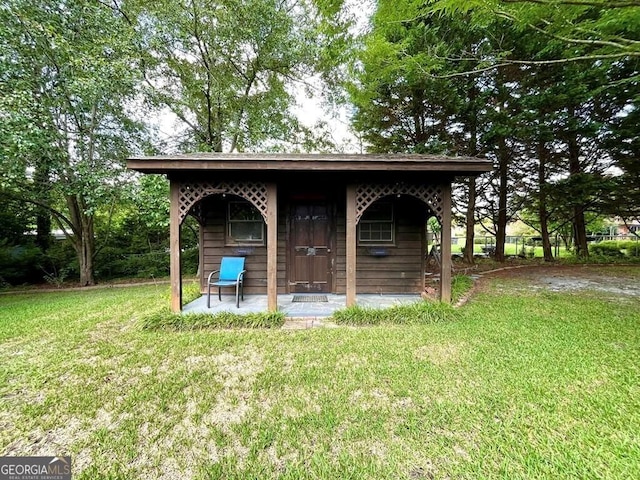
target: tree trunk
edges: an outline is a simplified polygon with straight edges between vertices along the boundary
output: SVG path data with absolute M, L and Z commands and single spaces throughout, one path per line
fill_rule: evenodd
M 95 242 L 93 220 L 91 216 L 86 214 L 86 206 L 82 198 L 74 195 L 67 196 L 67 204 L 69 209 L 71 222 L 73 229 L 73 235 L 71 239 L 78 259 L 80 279 L 80 286 L 88 286 L 95 285 L 94 268 Z
M 475 217 L 476 195 L 476 177 L 470 176 L 468 182 L 468 202 L 466 216 L 466 236 L 464 256 L 464 261 L 469 264 L 474 264 Z M 478 123 L 477 100 L 478 89 L 475 83 L 476 79 L 472 79 L 468 87 L 468 93 L 470 109 L 469 120 L 469 133 L 470 135 L 468 147 L 468 152 L 470 156 L 474 156 L 478 154 L 477 127 Z
M 468 182 L 468 202 L 466 216 L 466 237 L 464 255 L 464 261 L 470 264 L 474 264 L 474 240 L 475 234 L 474 230 L 475 224 L 475 219 L 474 214 L 476 199 L 476 177 L 470 176 Z
M 573 229 L 574 242 L 577 256 L 583 258 L 589 255 L 588 250 L 586 230 L 586 223 L 584 213 L 584 206 L 580 204 L 573 205 L 573 217 L 572 221 Z M 580 162 L 580 149 L 575 128 L 569 134 L 568 143 L 569 165 L 569 172 L 570 176 L 580 175 L 583 171 Z M 570 115 L 573 120 L 575 112 L 571 108 Z
M 85 233 L 82 238 L 80 250 L 77 253 L 79 262 L 80 276 L 80 286 L 88 286 L 95 285 L 93 256 L 94 254 L 94 243 L 93 238 L 91 238 Z
M 507 216 L 508 170 L 509 154 L 504 136 L 498 136 L 498 143 L 499 179 L 499 194 L 498 215 L 496 227 L 496 242 L 495 257 L 498 262 L 505 262 L 505 244 L 506 238 Z
M 583 210 L 582 210 L 581 206 L 575 206 L 573 210 L 574 219 L 573 222 L 573 231 L 575 242 L 576 256 L 584 258 L 589 256 L 588 250 L 586 230 L 586 224 Z
M 420 89 L 413 89 L 411 98 L 412 106 L 411 110 L 413 122 L 414 134 L 414 145 L 422 149 L 427 138 L 427 135 L 424 128 L 424 114 L 423 110 L 424 96 L 424 91 Z
M 544 259 L 547 263 L 553 261 L 553 255 L 551 247 L 551 243 L 549 238 L 548 223 L 547 198 L 546 191 L 547 187 L 546 176 L 546 164 L 549 158 L 549 152 L 544 142 L 541 139 L 538 144 L 538 148 L 539 166 L 538 171 L 539 193 L 539 211 L 540 231 L 542 239 L 543 253 Z

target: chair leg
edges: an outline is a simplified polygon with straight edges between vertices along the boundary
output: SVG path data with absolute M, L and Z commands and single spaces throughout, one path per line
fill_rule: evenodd
M 236 307 L 239 308 L 239 286 L 240 285 L 236 284 Z
M 221 301 L 221 287 L 219 287 L 218 290 L 219 301 Z
M 210 293 L 211 287 L 209 284 L 207 287 L 207 308 L 210 308 L 210 297 L 211 291 Z

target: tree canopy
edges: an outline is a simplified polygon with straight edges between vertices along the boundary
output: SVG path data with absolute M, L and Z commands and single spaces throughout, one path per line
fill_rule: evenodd
M 168 0 L 154 2 L 131 2 L 128 16 L 139 34 L 139 44 L 149 98 L 155 105 L 168 107 L 185 127 L 183 138 L 176 138 L 178 148 L 202 151 L 229 151 L 303 149 L 320 144 L 321 135 L 304 126 L 293 113 L 295 101 L 294 89 L 308 80 L 311 73 L 316 72 L 330 40 L 322 33 L 326 23 L 320 8 L 312 1 L 230 0 L 192 0 L 183 4 Z
M 167 148 L 166 139 L 153 138 L 148 118 L 167 108 L 176 115 L 184 129 L 170 148 L 181 151 L 303 150 L 331 148 L 321 129 L 306 128 L 293 113 L 295 84 L 303 83 L 336 55 L 329 52 L 347 19 L 341 17 L 341 2 L 204 0 L 143 2 L 136 0 L 112 1 L 68 0 L 41 3 L 24 0 L 9 0 L 0 7 L 0 196 L 16 205 L 27 203 L 33 207 L 23 226 L 24 230 L 37 229 L 40 247 L 45 249 L 52 226 L 63 230 L 76 251 L 81 285 L 94 284 L 95 262 L 104 241 L 108 242 L 110 221 L 126 194 L 131 175 L 124 168 L 124 159 L 134 152 L 150 152 Z
M 379 0 L 363 36 L 352 29 L 360 6 L 339 0 L 198 0 L 145 2 L 141 0 L 62 0 L 55 3 L 7 0 L 0 7 L 0 201 L 4 203 L 3 218 L 10 218 L 0 244 L 20 242 L 21 232 L 35 231 L 35 246 L 46 253 L 52 228 L 64 230 L 74 250 L 82 285 L 92 284 L 101 249 L 114 240 L 109 232 L 129 213 L 151 244 L 161 245 L 162 217 L 167 181 L 154 177 L 137 184 L 122 163 L 132 152 L 183 151 L 329 151 L 335 148 L 324 124 L 309 127 L 295 114 L 296 90 L 312 91 L 311 79 L 321 79 L 330 87 L 343 87 L 354 129 L 371 152 L 410 152 L 484 156 L 494 161 L 493 174 L 459 184 L 455 194 L 458 211 L 467 226 L 467 242 L 473 241 L 474 225 L 480 223 L 498 238 L 498 258 L 508 222 L 521 218 L 542 234 L 546 259 L 551 259 L 550 234 L 569 228 L 577 254 L 588 255 L 586 223 L 595 215 L 620 217 L 625 222 L 640 221 L 639 111 L 640 3 L 636 0 Z M 170 138 L 158 138 L 149 119 L 168 111 L 178 120 Z
M 551 259 L 548 222 L 572 225 L 577 254 L 588 255 L 585 216 L 590 212 L 628 217 L 639 203 L 635 196 L 638 158 L 634 146 L 637 142 L 637 117 L 640 9 L 636 2 L 517 0 L 502 2 L 487 0 L 444 0 L 427 2 L 378 2 L 371 29 L 362 40 L 363 48 L 352 65 L 353 79 L 347 86 L 355 109 L 353 122 L 374 151 L 404 151 L 483 155 L 495 160 L 494 176 L 467 187 L 467 194 L 460 197 L 461 205 L 477 198 L 475 217 L 467 216 L 466 224 L 489 219 L 490 230 L 498 237 L 498 259 L 507 224 L 528 209 L 536 208 L 537 226 L 545 240 L 545 258 Z M 615 166 L 622 175 L 611 176 Z

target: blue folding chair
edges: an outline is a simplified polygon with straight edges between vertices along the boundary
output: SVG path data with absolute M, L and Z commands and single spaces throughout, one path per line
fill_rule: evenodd
M 207 308 L 210 308 L 210 295 L 212 286 L 218 286 L 218 291 L 219 301 L 221 301 L 221 287 L 235 287 L 236 295 L 236 305 L 239 309 L 240 296 L 244 301 L 243 292 L 243 281 L 246 270 L 244 269 L 245 257 L 223 257 L 220 265 L 220 269 L 214 271 L 209 274 L 207 282 Z M 217 280 L 213 279 L 215 274 L 218 274 Z

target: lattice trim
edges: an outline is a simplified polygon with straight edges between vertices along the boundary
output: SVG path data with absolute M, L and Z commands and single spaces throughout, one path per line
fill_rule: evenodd
M 415 184 L 398 183 L 394 184 L 361 184 L 356 187 L 356 225 L 368 207 L 376 201 L 385 196 L 403 194 L 415 197 L 425 202 L 430 208 L 439 221 L 442 223 L 443 213 L 443 188 L 439 185 L 425 185 Z
M 221 182 L 217 183 L 202 182 L 182 183 L 179 188 L 179 220 L 181 224 L 199 200 L 213 194 L 231 194 L 239 196 L 245 199 L 254 205 L 267 222 L 267 199 L 268 195 L 266 185 L 261 182 Z

